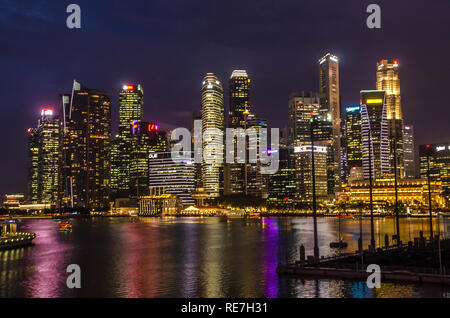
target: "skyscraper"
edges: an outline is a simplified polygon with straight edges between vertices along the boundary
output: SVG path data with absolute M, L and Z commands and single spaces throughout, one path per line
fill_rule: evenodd
M 427 180 L 428 174 L 427 172 L 428 168 L 428 160 L 429 158 L 430 176 L 430 181 L 442 182 L 442 187 L 444 191 L 443 196 L 445 197 L 447 206 L 450 206 L 450 142 L 445 143 L 433 144 L 419 146 L 420 164 L 420 177 Z
M 177 195 L 182 205 L 186 207 L 195 205 L 195 201 L 192 197 L 192 192 L 196 189 L 195 178 L 196 168 L 193 162 L 191 152 L 187 152 L 183 153 L 184 160 L 178 161 L 172 161 L 171 152 L 156 152 L 150 154 L 149 161 L 149 186 L 153 188 L 164 188 L 164 193 Z
M 37 128 L 28 130 L 29 134 L 29 179 L 28 181 L 29 201 L 34 204 L 56 204 L 58 199 L 59 181 L 59 161 L 60 139 L 60 131 L 59 120 L 52 108 L 41 108 L 41 116 L 38 122 Z
M 28 186 L 27 201 L 31 204 L 37 204 L 38 202 L 39 173 L 39 140 L 36 128 L 29 128 L 28 131 Z
M 403 137 L 404 137 L 403 145 L 404 155 L 405 177 L 411 179 L 416 178 L 416 168 L 414 134 L 414 127 L 409 125 L 405 125 Z
M 361 106 L 347 106 L 346 109 L 345 127 L 346 129 L 346 163 L 347 169 L 346 173 L 347 179 L 350 174 L 350 171 L 355 168 L 362 168 L 362 129 L 361 110 Z
M 404 156 L 403 152 L 404 148 L 403 143 L 403 135 L 404 129 L 402 108 L 400 84 L 399 73 L 399 63 L 397 60 L 389 59 L 385 59 L 378 63 L 377 64 L 377 90 L 382 90 L 386 91 L 387 119 L 388 120 L 390 145 L 390 173 L 394 173 L 394 148 L 396 148 L 397 168 L 397 174 L 399 178 L 405 178 L 404 163 Z
M 251 81 L 247 74 L 246 70 L 233 70 L 229 83 L 230 106 L 229 121 L 229 127 L 232 128 L 245 127 L 245 113 L 250 111 L 250 85 Z
M 202 182 L 203 187 L 208 194 L 212 197 L 218 197 L 221 193 L 222 184 L 221 180 L 223 176 L 223 168 L 224 148 L 223 144 L 224 132 L 224 116 L 223 89 L 219 79 L 212 73 L 207 73 L 203 80 L 202 87 L 202 121 L 203 143 Z
M 335 182 L 334 187 L 338 189 L 341 183 L 340 177 L 341 171 L 341 162 L 340 158 L 341 144 L 341 122 L 340 99 L 339 65 L 339 61 L 337 57 L 329 53 L 319 60 L 320 78 L 320 93 L 324 94 L 324 107 L 329 113 L 331 117 L 332 127 L 332 151 L 333 155 L 332 162 L 334 165 L 334 178 Z M 334 189 L 329 189 L 329 193 L 335 193 Z
M 313 117 L 316 123 L 314 126 L 314 139 L 326 146 L 328 152 L 327 159 L 327 191 L 329 195 L 333 195 L 335 190 L 335 172 L 336 166 L 334 162 L 333 141 L 333 129 L 332 116 L 330 111 L 323 105 L 326 105 L 325 95 L 323 94 L 301 92 L 292 95 L 289 102 L 289 139 L 291 147 L 307 145 L 311 145 L 311 126 Z M 295 168 L 300 170 L 300 167 Z
M 140 123 L 143 119 L 144 92 L 141 85 L 132 85 L 128 84 L 123 86 L 119 93 L 119 134 L 112 143 L 111 166 L 111 189 L 114 197 L 127 197 L 132 194 L 130 192 L 131 178 L 131 154 L 133 149 L 132 140 L 132 126 Z
M 90 209 L 105 209 L 109 208 L 110 184 L 111 126 L 111 112 L 110 97 L 107 93 L 94 89 L 87 88 L 78 82 L 74 81 L 72 93 L 62 96 L 61 124 L 63 133 L 62 176 L 62 204 L 71 207 Z
M 277 173 L 269 176 L 268 193 L 269 191 L 268 203 L 278 206 L 285 207 L 292 206 L 295 200 L 296 194 L 296 177 L 295 179 L 296 168 L 295 164 L 296 158 L 292 147 L 289 147 L 285 144 L 280 143 L 279 152 L 279 169 Z
M 361 92 L 361 114 L 362 136 L 362 156 L 364 175 L 364 179 L 369 179 L 370 173 L 370 162 L 372 166 L 371 171 L 373 180 L 381 178 L 385 174 L 389 173 L 389 149 L 388 126 L 386 114 L 387 110 L 386 103 L 386 91 L 379 91 L 367 90 Z
M 39 200 L 40 204 L 56 204 L 58 197 L 59 154 L 60 146 L 60 132 L 59 119 L 52 108 L 43 108 L 41 111 L 41 117 L 36 131 L 39 141 L 39 162 L 38 166 L 39 184 L 38 188 Z
M 309 145 L 296 146 L 293 151 L 296 155 L 296 168 L 295 175 L 297 192 L 297 200 L 301 202 L 308 202 L 312 201 L 313 185 L 312 175 L 313 177 L 312 168 L 312 147 L 310 143 Z M 325 200 L 328 196 L 327 163 L 329 145 L 318 142 L 318 145 L 314 145 L 314 155 L 316 187 L 316 195 L 318 200 Z
M 166 132 L 161 130 L 160 129 L 159 125 L 153 124 L 146 122 L 135 122 L 132 126 L 131 132 L 132 132 L 131 148 L 129 166 L 130 173 L 129 186 L 130 191 L 129 193 L 130 197 L 135 198 L 149 194 L 149 156 L 154 153 L 164 152 L 168 151 L 168 144 Z

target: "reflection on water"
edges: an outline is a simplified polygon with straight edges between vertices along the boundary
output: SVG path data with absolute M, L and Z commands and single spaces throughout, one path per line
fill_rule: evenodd
M 278 276 L 275 271 L 279 263 L 293 262 L 299 258 L 299 245 L 304 244 L 308 255 L 312 255 L 313 245 L 312 218 L 264 218 L 260 220 L 252 220 L 216 218 L 192 219 L 186 218 L 148 219 L 104 219 L 73 220 L 73 233 L 60 233 L 56 222 L 50 220 L 26 221 L 21 226 L 21 230 L 36 232 L 37 236 L 34 247 L 0 252 L 0 297 L 226 297 L 354 297 L 358 298 L 375 297 L 446 297 L 450 292 L 449 288 L 433 285 L 421 285 L 383 282 L 380 290 L 367 289 L 366 282 L 323 279 L 304 279 Z M 341 236 L 350 244 L 346 252 L 356 251 L 361 225 L 365 247 L 370 241 L 370 220 L 341 219 Z M 321 255 L 332 255 L 340 252 L 329 248 L 329 242 L 337 240 L 339 223 L 337 218 L 318 218 L 318 224 L 320 251 Z M 400 224 L 401 239 L 405 242 L 418 236 L 421 230 L 427 235 L 430 229 L 427 219 L 401 219 Z M 66 269 L 69 264 L 79 264 L 82 271 L 82 289 L 70 291 L 65 284 L 67 276 Z M 385 233 L 391 237 L 395 232 L 395 219 L 382 218 L 375 221 L 377 244 L 384 244 Z M 447 224 L 441 219 L 440 231 L 446 235 L 449 229 Z

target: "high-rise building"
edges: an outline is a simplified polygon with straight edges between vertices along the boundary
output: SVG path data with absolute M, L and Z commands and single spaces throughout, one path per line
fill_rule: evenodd
M 350 171 L 356 168 L 362 168 L 363 164 L 362 161 L 362 135 L 361 106 L 347 106 L 346 109 L 345 127 L 346 145 L 346 170 L 345 174 L 347 179 L 350 174 Z
M 131 148 L 129 166 L 130 171 L 129 192 L 130 197 L 135 198 L 141 196 L 145 196 L 149 194 L 149 158 L 150 154 L 168 151 L 168 143 L 166 131 L 161 131 L 159 125 L 153 124 L 146 122 L 135 122 L 132 126 L 131 132 L 132 132 Z
M 223 168 L 224 148 L 223 144 L 224 134 L 224 116 L 223 89 L 219 79 L 212 73 L 207 73 L 203 80 L 202 89 L 202 121 L 203 143 L 202 181 L 203 189 L 212 197 L 217 197 L 221 194 L 223 186 L 222 177 L 223 179 Z
M 172 160 L 171 152 L 157 152 L 149 154 L 149 186 L 152 188 L 164 188 L 164 193 L 176 195 L 179 199 L 181 204 L 186 207 L 195 205 L 195 201 L 192 197 L 192 192 L 196 189 L 195 178 L 195 166 L 192 159 L 192 152 L 187 152 L 183 153 L 183 160 L 177 161 Z
M 245 70 L 233 70 L 229 83 L 229 117 L 228 128 L 239 129 L 239 128 L 246 129 L 248 124 L 247 120 L 250 114 L 250 78 Z M 235 162 L 236 163 L 226 163 L 224 166 L 224 195 L 243 194 L 248 194 L 248 171 L 249 165 Z M 237 155 L 237 138 L 233 141 L 235 161 L 236 161 Z
M 269 176 L 268 192 L 269 192 L 268 202 L 276 206 L 287 207 L 293 206 L 296 196 L 296 181 L 295 176 L 296 170 L 295 165 L 296 157 L 292 147 L 289 147 L 285 144 L 280 144 L 279 150 L 279 170 L 274 174 Z
M 404 161 L 405 173 L 405 177 L 409 179 L 414 179 L 416 176 L 416 165 L 415 154 L 414 131 L 414 127 L 409 125 L 405 125 L 404 128 L 403 139 L 404 137 L 403 143 Z
M 39 203 L 44 204 L 56 204 L 58 199 L 59 177 L 59 166 L 60 134 L 60 130 L 59 119 L 52 108 L 41 109 L 41 117 L 36 132 L 39 139 L 39 163 L 38 167 L 39 183 L 38 189 L 39 197 Z
M 448 143 L 442 143 L 436 144 L 422 145 L 419 147 L 420 165 L 420 177 L 427 180 L 428 174 L 428 161 L 429 163 L 430 173 L 430 177 L 431 181 L 438 182 L 442 182 L 443 194 L 445 198 L 447 206 L 450 206 L 450 142 Z
M 313 191 L 312 168 L 312 147 L 310 143 L 309 145 L 296 146 L 293 151 L 296 155 L 296 170 L 295 172 L 297 200 L 301 202 L 311 202 L 313 197 L 312 195 Z M 328 188 L 327 167 L 329 148 L 327 144 L 318 143 L 318 145 L 314 145 L 315 180 L 316 197 L 318 201 L 327 199 L 328 195 Z
M 246 71 L 247 70 L 233 70 L 229 83 L 230 106 L 229 119 L 229 127 L 232 128 L 245 127 L 245 114 L 250 111 L 250 85 L 251 81 Z
M 369 179 L 371 173 L 373 180 L 382 178 L 382 176 L 390 172 L 389 165 L 389 149 L 388 124 L 386 114 L 386 92 L 374 90 L 361 91 L 361 114 L 362 136 L 362 155 L 364 178 Z M 372 166 L 371 171 L 369 166 Z
M 39 199 L 38 191 L 39 185 L 39 140 L 36 128 L 29 128 L 28 131 L 28 186 L 27 201 L 31 204 L 37 204 Z
M 111 129 L 111 107 L 109 94 L 95 89 L 88 88 L 74 80 L 72 93 L 62 96 L 61 124 L 63 133 L 62 174 L 61 203 L 69 207 L 89 209 L 109 209 L 110 191 L 110 183 Z
M 397 174 L 399 178 L 405 178 L 404 159 L 403 149 L 404 151 L 403 138 L 404 129 L 403 118 L 401 96 L 399 73 L 399 63 L 397 60 L 389 59 L 385 59 L 378 63 L 377 64 L 377 90 L 382 90 L 386 91 L 387 117 L 389 129 L 389 143 L 390 151 L 389 155 L 390 161 L 390 173 L 394 174 L 394 158 L 396 158 L 397 164 Z M 394 156 L 394 148 L 396 150 Z
M 131 194 L 131 163 L 133 147 L 132 140 L 132 130 L 133 126 L 140 123 L 143 119 L 144 92 L 141 85 L 132 85 L 128 84 L 123 86 L 119 93 L 119 133 L 112 143 L 111 158 L 111 190 L 114 197 L 129 197 Z
M 333 138 L 333 125 L 331 112 L 323 105 L 326 105 L 324 94 L 310 93 L 301 92 L 292 95 L 289 102 L 289 140 L 291 147 L 293 147 L 307 144 L 311 144 L 311 126 L 313 118 L 317 124 L 314 127 L 314 140 L 327 145 L 328 154 L 327 159 L 327 189 L 329 195 L 333 195 L 335 190 L 335 171 L 336 167 L 334 163 Z
M 331 150 L 333 154 L 332 162 L 334 165 L 334 188 L 329 181 L 329 193 L 334 193 L 340 186 L 341 182 L 340 178 L 341 172 L 341 160 L 340 156 L 341 146 L 341 121 L 340 98 L 339 64 L 339 58 L 329 53 L 319 60 L 320 78 L 320 93 L 324 95 L 324 100 L 323 107 L 328 111 L 331 118 L 332 126 L 332 148 Z
M 28 130 L 29 134 L 29 178 L 28 182 L 29 194 L 29 201 L 33 204 L 56 204 L 58 200 L 59 180 L 59 161 L 60 139 L 60 132 L 59 119 L 52 108 L 42 108 L 40 117 L 37 128 Z

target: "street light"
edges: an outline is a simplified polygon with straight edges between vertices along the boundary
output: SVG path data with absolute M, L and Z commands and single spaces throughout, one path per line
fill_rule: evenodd
M 317 122 L 316 121 L 316 116 L 312 115 L 310 132 L 311 134 L 311 142 L 312 164 L 312 186 L 313 206 L 313 210 L 314 232 L 314 258 L 318 261 L 320 257 L 319 252 L 318 242 L 317 223 L 317 213 L 316 190 L 316 186 L 315 165 L 314 142 L 314 127 Z
M 433 238 L 433 228 L 432 211 L 431 192 L 430 172 L 430 158 L 431 146 L 429 145 L 427 145 L 427 152 L 426 150 L 427 156 L 427 177 L 428 189 L 429 209 L 430 232 L 430 240 L 434 239 Z

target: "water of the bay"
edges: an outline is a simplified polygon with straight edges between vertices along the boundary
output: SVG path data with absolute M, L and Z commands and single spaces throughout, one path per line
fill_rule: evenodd
M 278 276 L 275 269 L 279 263 L 293 262 L 299 259 L 299 246 L 304 243 L 308 255 L 312 255 L 313 243 L 312 218 L 292 217 L 288 218 L 265 218 L 252 220 L 216 218 L 101 218 L 72 220 L 74 230 L 70 233 L 60 232 L 58 223 L 53 220 L 22 221 L 19 230 L 34 232 L 38 235 L 32 247 L 0 252 L 0 297 L 195 297 L 252 297 L 414 297 L 449 297 L 450 288 L 437 285 L 426 285 L 392 282 L 382 282 L 382 289 L 369 289 L 364 281 L 356 281 L 325 279 L 306 279 Z M 329 248 L 329 242 L 338 240 L 339 218 L 318 218 L 320 254 L 327 256 L 340 253 Z M 405 242 L 418 236 L 421 229 L 427 234 L 429 230 L 428 219 L 402 218 L 400 222 L 401 238 Z M 341 236 L 350 245 L 344 252 L 356 251 L 360 230 L 359 219 L 340 219 Z M 384 244 L 385 234 L 394 235 L 394 218 L 379 218 L 375 220 L 376 244 Z M 80 265 L 82 285 L 80 289 L 69 289 L 65 283 L 69 274 L 65 271 L 70 264 Z M 362 222 L 364 245 L 368 245 L 370 238 L 370 220 L 365 218 Z M 445 236 L 450 228 L 441 218 L 441 231 Z

